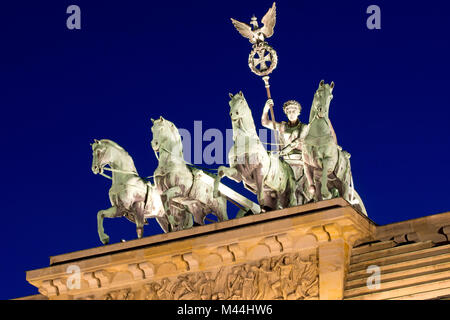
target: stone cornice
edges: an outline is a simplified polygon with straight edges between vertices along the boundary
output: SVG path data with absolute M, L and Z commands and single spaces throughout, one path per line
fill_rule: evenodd
M 261 259 L 283 256 L 287 254 L 294 255 L 316 256 L 321 243 L 333 242 L 340 239 L 350 247 L 356 240 L 367 239 L 372 240 L 376 226 L 371 220 L 356 211 L 343 199 L 331 200 L 255 215 L 166 234 L 157 235 L 141 239 L 52 257 L 50 267 L 27 272 L 27 280 L 39 289 L 42 294 L 52 299 L 77 298 L 87 294 L 95 296 L 116 290 L 126 290 L 118 296 L 135 297 L 131 293 L 132 287 L 141 286 L 151 281 L 159 281 L 168 277 L 172 279 L 186 273 L 207 272 L 221 268 L 229 268 L 244 263 L 252 263 L 255 269 Z M 69 289 L 67 268 L 74 265 L 80 269 L 81 285 L 79 289 Z M 115 294 L 109 294 L 110 299 Z

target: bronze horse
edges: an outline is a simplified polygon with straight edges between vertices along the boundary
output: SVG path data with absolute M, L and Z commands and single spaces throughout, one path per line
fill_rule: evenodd
M 217 192 L 217 185 L 222 177 L 226 176 L 238 182 L 242 181 L 247 189 L 256 194 L 260 205 L 265 210 L 273 210 L 290 207 L 297 205 L 295 180 L 292 168 L 282 159 L 277 155 L 269 154 L 264 147 L 257 134 L 251 111 L 242 92 L 235 95 L 230 94 L 230 115 L 232 123 L 234 144 L 230 150 L 228 155 L 230 167 L 220 166 L 218 169 L 218 174 L 215 185 L 215 195 Z
M 334 88 L 334 82 L 326 85 L 322 79 L 314 96 L 310 112 L 310 116 L 307 135 L 304 137 L 303 150 L 304 170 L 310 186 L 309 192 L 314 194 L 314 200 L 317 201 L 329 199 L 337 197 L 342 197 L 349 202 L 357 209 L 361 212 L 367 215 L 364 205 L 356 190 L 354 190 L 350 165 L 350 154 L 338 146 L 335 134 L 329 118 L 329 109 L 330 103 L 333 97 L 332 92 Z
M 191 227 L 195 223 L 199 225 L 203 225 L 206 216 L 211 213 L 217 217 L 219 221 L 228 220 L 227 211 L 227 198 L 221 195 L 215 199 L 213 196 L 213 186 L 206 183 L 199 177 L 204 171 L 187 166 L 184 160 L 183 154 L 181 137 L 178 130 L 172 122 L 161 117 L 156 120 L 152 120 L 153 124 L 152 129 L 153 139 L 151 143 L 153 149 L 159 161 L 158 166 L 154 173 L 154 181 L 160 193 L 166 214 L 166 220 L 158 219 L 165 232 L 181 230 Z

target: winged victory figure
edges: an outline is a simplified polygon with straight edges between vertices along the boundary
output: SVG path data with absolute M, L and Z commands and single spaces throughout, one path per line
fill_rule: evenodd
M 276 6 L 274 2 L 271 8 L 267 12 L 264 16 L 261 21 L 263 25 L 260 29 L 256 18 L 254 15 L 251 19 L 250 25 L 236 20 L 231 18 L 232 23 L 241 35 L 249 39 L 250 43 L 255 44 L 255 43 L 264 42 L 266 38 L 268 38 L 272 36 L 274 32 L 274 28 L 276 20 Z

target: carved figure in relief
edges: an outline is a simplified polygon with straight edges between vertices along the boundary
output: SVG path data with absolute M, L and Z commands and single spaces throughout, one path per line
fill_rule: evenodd
M 312 297 L 316 297 L 318 294 L 318 279 L 317 275 L 318 273 L 317 264 L 315 260 L 311 261 L 304 261 L 298 256 L 294 258 L 295 263 L 294 274 L 294 278 L 298 280 L 297 284 L 295 288 L 295 292 L 290 295 L 287 299 L 306 299 Z
M 287 299 L 288 295 L 295 289 L 295 281 L 293 277 L 293 270 L 294 266 L 292 263 L 290 256 L 285 256 L 275 263 L 273 270 L 277 275 L 277 281 L 272 284 L 272 288 L 278 293 L 276 299 Z
M 254 293 L 254 289 L 256 278 L 256 272 L 257 270 L 255 266 L 252 266 L 248 264 L 245 264 L 241 272 L 241 276 L 243 279 L 242 295 L 242 299 L 247 300 L 253 299 Z
M 145 299 L 198 300 L 233 300 L 244 299 L 248 300 L 257 299 L 315 299 L 318 295 L 318 275 L 317 262 L 315 258 L 303 262 L 298 254 L 286 254 L 281 256 L 261 259 L 259 262 L 223 267 L 218 271 L 197 272 L 180 275 L 173 279 L 165 278 L 159 281 L 147 284 L 143 287 Z M 118 293 L 111 293 L 112 297 L 117 298 Z
M 131 289 L 120 289 L 122 290 L 118 290 L 107 293 L 104 298 L 106 300 L 133 300 L 135 296 L 133 292 L 131 292 Z
M 190 274 L 186 275 L 180 276 L 177 284 L 175 288 L 173 299 L 178 300 L 187 300 L 194 299 L 198 300 L 199 296 L 195 291 L 194 285 L 195 281 L 196 274 Z
M 199 283 L 198 287 L 201 300 L 211 300 L 213 295 L 214 281 L 212 278 L 212 273 L 210 272 L 200 273 L 201 278 L 201 282 L 200 280 Z
M 161 283 L 161 285 L 159 289 L 157 289 L 157 293 L 159 298 L 162 300 L 170 299 L 169 288 L 170 283 L 169 279 L 165 278 L 164 278 Z
M 144 290 L 145 294 L 144 299 L 147 300 L 160 300 L 160 298 L 158 292 L 161 288 L 161 286 L 159 283 L 153 282 L 155 283 L 151 283 L 144 285 Z
M 242 284 L 243 284 L 241 275 L 240 274 L 240 266 L 237 266 L 233 267 L 232 271 L 227 277 L 227 287 L 226 289 L 227 299 L 233 300 L 240 297 L 242 294 Z
M 260 266 L 256 269 L 258 270 L 256 279 L 257 287 L 256 285 L 257 290 L 255 298 L 256 299 L 260 300 L 261 299 L 270 299 L 269 297 L 273 296 L 270 280 L 271 271 L 270 260 L 268 259 L 263 259 L 260 264 Z

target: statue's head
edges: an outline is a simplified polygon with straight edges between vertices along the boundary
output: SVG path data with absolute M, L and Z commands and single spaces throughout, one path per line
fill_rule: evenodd
M 321 80 L 314 96 L 313 103 L 311 111 L 316 113 L 319 118 L 328 117 L 329 107 L 330 103 L 333 98 L 332 92 L 335 85 L 333 81 L 331 84 L 325 84 L 323 79 Z
M 302 107 L 301 107 L 300 103 L 294 100 L 290 100 L 286 102 L 285 102 L 283 106 L 284 113 L 285 113 L 289 120 L 289 121 L 294 122 L 297 120 L 301 112 Z

